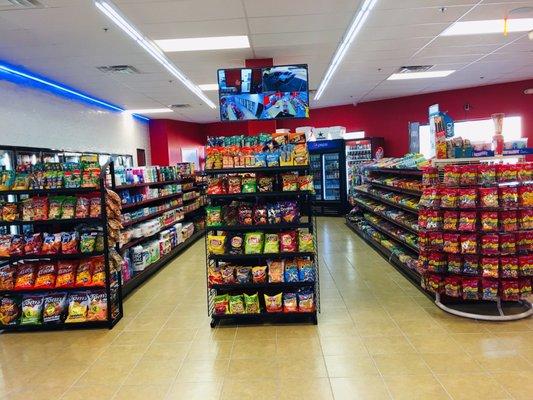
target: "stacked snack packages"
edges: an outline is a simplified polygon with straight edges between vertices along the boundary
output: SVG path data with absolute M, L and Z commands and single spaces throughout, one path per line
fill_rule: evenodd
M 247 136 L 241 135 L 226 137 L 209 137 L 206 149 L 206 169 L 242 168 L 307 165 L 309 160 L 305 139 L 305 134 L 301 133 L 275 133 L 273 134 L 260 134 L 257 136 Z
M 533 272 L 533 163 L 520 163 L 516 164 L 447 165 L 444 169 L 444 178 L 441 184 L 435 171 L 429 167 L 424 173 L 423 181 L 426 186 L 420 201 L 419 224 L 420 228 L 419 239 L 420 252 L 419 267 L 424 277 L 423 282 L 427 290 L 466 300 L 494 300 L 517 301 L 531 295 Z

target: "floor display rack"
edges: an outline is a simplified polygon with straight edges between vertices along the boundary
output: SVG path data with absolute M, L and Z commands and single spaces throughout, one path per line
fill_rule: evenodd
M 272 191 L 259 191 L 245 193 L 207 194 L 211 206 L 206 208 L 206 265 L 208 314 L 211 318 L 211 328 L 224 320 L 230 323 L 301 322 L 317 322 L 317 314 L 320 308 L 319 273 L 316 233 L 316 219 L 313 214 L 311 198 L 313 192 L 308 190 L 292 191 L 281 191 L 281 175 L 286 174 L 309 174 L 309 165 L 254 168 L 213 169 L 204 171 L 211 180 L 229 179 L 237 174 L 259 177 L 266 176 L 273 178 L 274 184 Z M 231 208 L 238 213 L 246 208 L 256 210 L 265 207 L 265 212 L 272 203 L 280 204 L 284 202 L 297 205 L 291 211 L 296 217 L 289 222 L 282 216 L 275 216 L 273 212 L 260 223 L 253 217 L 245 223 L 236 220 L 230 221 L 229 214 Z M 263 252 L 263 243 L 259 244 L 259 250 L 247 255 L 247 241 L 252 241 L 259 231 L 262 242 L 264 238 L 279 238 L 279 252 Z M 300 235 L 306 235 L 310 242 L 303 248 Z M 290 251 L 283 251 L 284 236 L 288 239 Z M 214 241 L 221 241 L 219 251 L 212 251 Z M 221 212 L 213 220 L 211 213 L 214 209 Z M 241 254 L 231 254 L 235 244 Z
M 109 163 L 101 167 L 101 173 L 91 178 L 95 186 L 66 188 L 61 184 L 54 184 L 54 188 L 0 190 L 1 199 L 0 238 L 3 254 L 0 258 L 0 330 L 15 331 L 76 329 L 83 328 L 112 328 L 123 316 L 120 272 L 112 262 L 109 249 L 109 222 L 106 201 L 107 192 L 105 178 Z M 91 216 L 78 217 L 82 212 L 80 199 L 91 199 Z M 40 174 L 32 171 L 29 176 Z M 60 164 L 55 164 L 56 171 Z
M 114 175 L 112 181 L 112 188 L 124 199 L 126 191 L 128 199 L 134 197 L 140 192 L 149 193 L 151 197 L 142 198 L 138 201 L 122 204 L 123 221 L 122 225 L 121 238 L 117 247 L 118 252 L 131 263 L 131 272 L 123 276 L 122 295 L 126 296 L 202 237 L 205 232 L 203 225 L 205 190 L 202 183 L 197 184 L 197 176 L 188 172 L 185 176 L 175 171 L 176 167 L 157 167 L 171 169 L 171 177 L 160 174 L 154 181 L 138 183 L 116 185 Z

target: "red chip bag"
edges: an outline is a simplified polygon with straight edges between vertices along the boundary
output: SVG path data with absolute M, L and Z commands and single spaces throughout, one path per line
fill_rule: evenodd
M 17 290 L 25 290 L 32 289 L 34 285 L 35 281 L 35 277 L 36 265 L 29 263 L 25 263 L 17 266 L 16 279 L 14 289 Z
M 105 262 L 104 256 L 97 256 L 91 258 L 92 270 L 92 286 L 101 286 L 101 287 L 105 286 L 105 270 L 104 266 Z
M 11 243 L 10 248 L 10 255 L 13 256 L 19 256 L 24 255 L 24 239 L 22 235 L 12 235 Z
M 46 262 L 39 265 L 37 269 L 37 275 L 35 280 L 34 289 L 50 289 L 55 287 L 57 269 L 55 264 L 50 262 Z
M 42 244 L 41 254 L 45 255 L 49 255 L 58 254 L 61 248 L 61 234 L 59 233 L 54 234 L 44 233 L 43 246 Z
M 288 232 L 284 232 L 280 233 L 280 251 L 283 252 L 296 252 L 297 250 L 297 246 L 296 231 L 286 231 Z
M 90 286 L 92 281 L 92 277 L 91 273 L 92 269 L 92 263 L 90 258 L 81 260 L 76 272 L 76 277 L 75 286 L 79 287 Z
M 35 234 L 30 234 L 26 235 L 25 240 L 24 251 L 26 255 L 36 255 L 41 254 L 41 250 L 43 242 L 43 238 L 41 233 L 33 233 Z
M 76 279 L 76 269 L 77 263 L 73 261 L 63 260 L 58 263 L 56 283 L 56 288 L 65 288 L 74 287 Z

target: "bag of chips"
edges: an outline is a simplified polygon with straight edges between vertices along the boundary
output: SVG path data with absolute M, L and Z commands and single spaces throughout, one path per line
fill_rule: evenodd
M 62 203 L 64 198 L 60 196 L 53 196 L 49 197 L 49 202 L 48 219 L 60 219 L 61 217 L 61 211 Z
M 215 195 L 226 194 L 226 189 L 224 184 L 224 180 L 221 178 L 211 178 L 208 183 L 207 194 L 211 195 Z
M 33 284 L 34 289 L 51 289 L 55 287 L 56 276 L 57 270 L 55 264 L 50 262 L 44 262 L 37 266 L 37 272 L 35 281 L 34 286 Z
M 83 196 L 79 196 L 76 201 L 75 212 L 75 217 L 78 218 L 87 218 L 89 217 L 89 213 L 90 201 L 88 197 Z
M 283 296 L 283 312 L 286 313 L 297 312 L 298 310 L 297 296 L 296 293 L 284 293 Z
M 242 266 L 240 267 L 236 267 L 236 279 L 237 283 L 242 284 L 246 284 L 250 283 L 251 279 L 251 275 L 252 267 Z
M 18 296 L 4 296 L 0 298 L 0 326 L 9 326 L 17 324 L 21 315 L 21 298 Z
M 92 279 L 91 271 L 92 269 L 92 265 L 90 259 L 81 260 L 76 272 L 75 286 L 80 287 L 90 286 Z
M 87 321 L 107 321 L 107 296 L 105 292 L 95 293 L 89 293 L 88 298 Z
M 39 295 L 24 295 L 21 303 L 22 313 L 20 320 L 20 325 L 38 325 L 42 323 L 41 321 L 43 305 L 43 296 Z
M 77 293 L 71 293 L 68 298 L 68 314 L 66 318 L 65 323 L 74 323 L 85 322 L 87 319 L 88 302 L 89 302 L 87 293 L 83 292 Z
M 222 295 L 218 295 L 214 297 L 214 309 L 213 311 L 214 315 L 224 315 L 228 313 L 229 309 L 229 296 L 228 294 L 224 294 Z
M 76 280 L 76 270 L 77 262 L 67 260 L 63 260 L 58 262 L 57 273 L 56 281 L 55 282 L 56 288 L 67 288 L 74 287 Z
M 242 193 L 253 193 L 257 192 L 256 178 L 252 175 L 244 175 L 242 179 Z
M 84 232 L 81 234 L 81 238 L 79 238 L 79 244 L 80 252 L 85 254 L 94 252 L 96 243 L 97 233 L 97 232 L 92 231 L 94 232 Z
M 313 292 L 307 289 L 300 289 L 298 293 L 298 311 L 301 312 L 313 312 L 314 310 L 314 296 Z
M 283 252 L 296 252 L 297 250 L 296 231 L 289 231 L 285 232 L 281 232 L 280 235 L 280 251 Z
M 238 212 L 238 223 L 242 225 L 252 225 L 253 223 L 253 210 L 251 206 L 244 204 L 239 207 Z
M 314 189 L 313 176 L 309 175 L 298 176 L 298 182 L 299 190 L 302 191 L 308 191 L 312 193 L 314 193 Z
M 298 186 L 298 176 L 294 174 L 286 174 L 282 175 L 282 191 L 298 191 L 299 187 Z
M 313 252 L 314 250 L 314 246 L 313 235 L 312 233 L 308 233 L 301 231 L 299 231 L 299 235 L 298 248 L 300 252 Z
M 14 287 L 15 290 L 25 290 L 32 289 L 35 283 L 35 279 L 36 265 L 31 263 L 27 263 L 21 264 L 16 268 L 16 279 Z
M 489 279 L 483 279 L 481 280 L 482 292 L 482 299 L 485 300 L 496 301 L 498 296 L 498 282 L 497 280 Z
M 44 255 L 49 255 L 58 254 L 61 248 L 61 234 L 59 233 L 52 234 L 48 233 L 43 233 L 43 244 L 40 252 Z
M 315 280 L 315 269 L 313 264 L 311 260 L 310 259 L 306 259 L 299 258 L 297 261 L 299 280 L 301 282 L 314 282 Z
M 254 224 L 259 225 L 263 225 L 268 223 L 268 219 L 267 210 L 266 206 L 262 205 L 256 205 L 254 209 L 254 213 L 253 218 Z
M 68 197 L 64 197 L 61 207 L 61 219 L 71 219 L 75 217 L 76 203 L 76 198 L 71 196 L 66 196 Z
M 280 248 L 279 243 L 279 238 L 278 234 L 274 233 L 266 233 L 265 236 L 264 253 L 268 254 L 273 253 L 279 253 Z
M 268 221 L 269 224 L 278 224 L 282 222 L 282 215 L 281 207 L 279 203 L 272 203 L 267 205 L 267 209 Z
M 245 310 L 244 307 L 243 296 L 241 295 L 237 295 L 233 296 L 229 296 L 229 313 L 232 314 L 244 314 Z
M 101 201 L 100 197 L 95 196 L 90 198 L 89 217 L 92 218 L 100 218 L 101 214 Z
M 258 293 L 256 293 L 252 295 L 247 295 L 245 292 L 244 296 L 245 314 L 257 314 L 261 312 L 260 307 Z
M 243 250 L 244 244 L 243 235 L 239 233 L 235 233 L 228 236 L 229 240 L 228 241 L 228 247 L 227 252 L 230 254 L 243 254 L 244 248 Z
M 24 255 L 24 247 L 25 243 L 24 238 L 22 235 L 15 235 L 17 234 L 11 236 L 11 243 L 9 252 L 11 256 L 19 256 Z
M 261 192 L 272 192 L 273 190 L 274 181 L 273 177 L 269 176 L 265 176 L 263 177 L 259 177 L 258 180 L 258 191 Z
M 263 249 L 263 242 L 264 234 L 261 232 L 250 232 L 245 234 L 245 254 L 261 254 Z
M 299 280 L 299 275 L 297 261 L 298 260 L 292 259 L 288 260 L 285 260 L 285 265 L 284 278 L 285 282 L 298 282 Z
M 280 293 L 275 295 L 269 296 L 271 295 L 264 294 L 265 306 L 266 312 L 271 313 L 278 313 L 283 311 L 282 294 L 283 293 Z
M 221 271 L 220 267 L 215 265 L 210 265 L 208 269 L 208 283 L 211 285 L 218 285 L 223 283 Z
M 79 235 L 78 232 L 63 232 L 61 236 L 61 254 L 77 254 L 78 252 Z
M 266 283 L 267 274 L 266 273 L 267 267 L 265 266 L 253 266 L 251 272 L 252 270 L 252 279 L 253 283 Z
M 19 215 L 18 206 L 16 203 L 4 203 L 1 209 L 2 213 L 2 220 L 10 222 L 19 219 Z
M 33 200 L 33 218 L 35 221 L 46 220 L 48 219 L 49 211 L 49 207 L 48 198 L 46 197 L 34 197 Z
M 206 224 L 208 227 L 212 227 L 221 226 L 222 224 L 222 216 L 221 211 L 222 211 L 220 206 L 207 206 L 209 207 L 205 207 L 206 215 Z
M 43 306 L 43 324 L 52 324 L 61 323 L 64 316 L 66 310 L 67 300 L 67 293 L 50 293 L 44 297 Z
M 34 219 L 33 198 L 29 198 L 27 199 L 22 200 L 22 220 L 27 221 L 31 221 Z
M 228 185 L 227 192 L 229 194 L 236 194 L 241 193 L 241 177 L 237 175 L 233 176 L 229 176 L 227 180 Z
M 11 241 L 11 235 L 7 234 L 9 235 L 0 235 L 0 257 L 9 257 L 10 255 Z
M 208 251 L 211 254 L 215 254 L 220 255 L 224 254 L 224 252 L 226 236 L 212 235 L 208 235 L 207 239 L 207 243 Z
M 268 279 L 269 283 L 280 283 L 284 281 L 284 260 L 269 260 L 267 261 L 268 269 Z
M 220 268 L 221 276 L 222 276 L 222 280 L 224 284 L 233 284 L 236 282 L 235 275 L 235 267 L 229 265 L 225 265 Z
M 14 289 L 15 282 L 16 270 L 13 266 L 8 264 L 9 265 L 0 266 L 0 291 L 9 291 Z
M 91 269 L 92 279 L 91 286 L 97 286 L 104 287 L 106 283 L 105 282 L 106 275 L 105 274 L 105 261 L 104 256 L 96 256 L 89 259 L 91 263 Z

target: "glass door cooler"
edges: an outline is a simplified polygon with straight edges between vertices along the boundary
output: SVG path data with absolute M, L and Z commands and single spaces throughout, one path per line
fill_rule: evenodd
M 314 200 L 318 200 L 322 199 L 322 156 L 319 154 L 310 154 L 310 167 L 311 173 L 313 177 L 313 182 L 315 191 Z
M 384 141 L 383 137 L 370 137 L 372 138 L 348 140 L 345 143 L 346 165 L 346 190 L 349 198 L 354 195 L 353 188 L 364 183 L 364 176 L 361 171 L 364 169 L 362 167 L 375 159 L 382 157 Z

